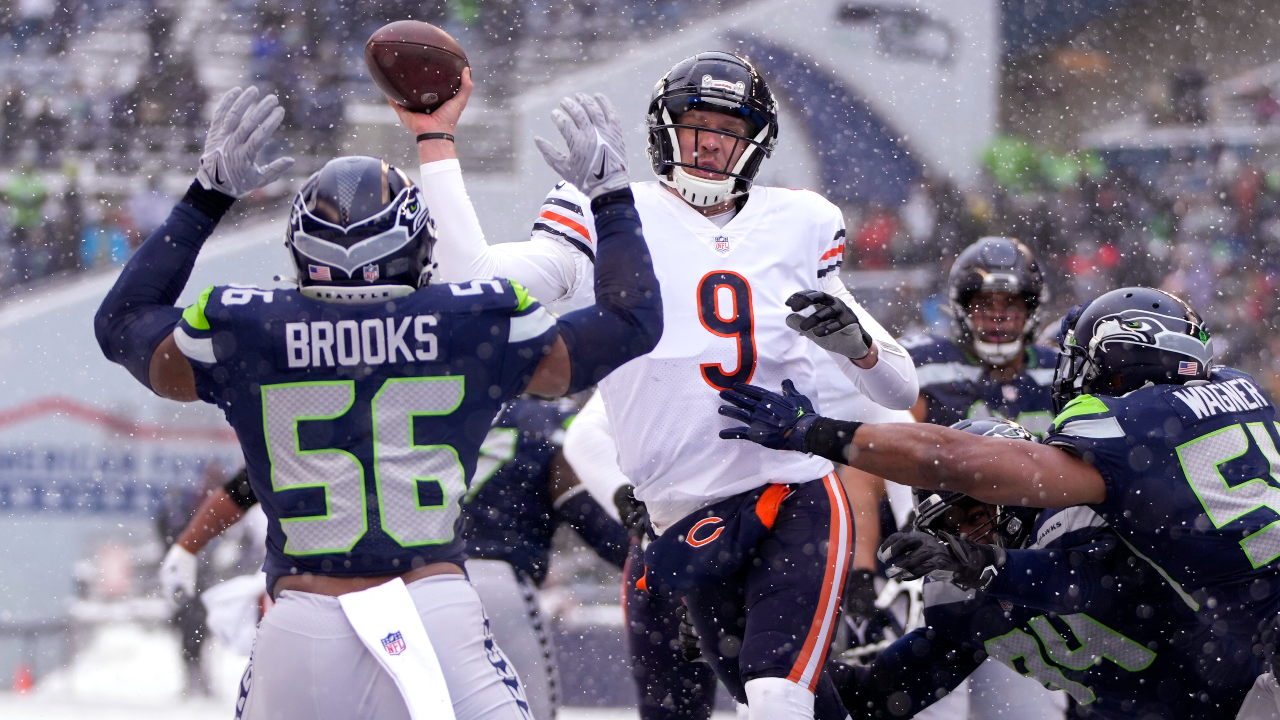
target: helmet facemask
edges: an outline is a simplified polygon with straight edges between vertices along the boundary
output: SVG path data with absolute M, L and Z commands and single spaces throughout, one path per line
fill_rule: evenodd
M 662 122 L 650 128 L 650 133 L 665 133 L 671 149 L 671 157 L 666 163 L 670 169 L 668 175 L 659 177 L 662 183 L 675 189 L 688 203 L 697 207 L 708 207 L 745 194 L 750 188 L 756 169 L 763 158 L 771 155 L 771 147 L 765 144 L 771 128 L 765 127 L 750 138 L 734 132 L 675 122 L 668 108 L 662 108 Z M 733 138 L 733 144 L 727 153 L 724 164 L 719 167 L 700 166 L 696 148 L 701 147 L 703 133 Z M 694 157 L 687 160 L 683 158 L 677 132 L 680 128 L 694 132 Z M 702 178 L 690 173 L 689 168 L 721 174 L 721 179 Z

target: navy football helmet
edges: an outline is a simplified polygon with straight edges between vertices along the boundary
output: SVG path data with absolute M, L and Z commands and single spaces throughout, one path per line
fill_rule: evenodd
M 942 490 L 915 489 L 917 504 L 914 523 L 915 530 L 936 535 L 943 533 L 953 536 L 960 536 L 962 527 L 969 523 L 971 515 L 981 510 L 983 515 L 979 524 L 965 535 L 970 541 L 981 542 L 990 536 L 992 544 L 1005 548 L 1015 549 L 1024 547 L 1028 540 L 1039 509 L 1014 506 L 997 505 L 994 514 L 987 510 L 987 504 L 964 494 Z M 981 436 L 1000 437 L 1037 442 L 1036 438 L 1022 426 L 1015 422 L 997 418 L 973 418 L 951 425 L 955 429 Z
M 655 86 L 648 109 L 648 153 L 654 170 L 662 183 L 673 188 L 691 204 L 702 208 L 748 193 L 763 159 L 772 153 L 778 136 L 778 106 L 764 80 L 749 61 L 727 52 L 704 52 L 677 63 Z M 722 181 L 695 177 L 684 169 L 698 167 L 695 158 L 681 158 L 676 132 L 677 128 L 689 128 L 698 132 L 724 135 L 735 139 L 734 151 L 745 146 L 735 166 L 717 169 L 726 177 Z M 695 109 L 717 112 L 746 120 L 749 136 L 681 124 L 677 120 L 683 113 Z
M 1027 344 L 1032 342 L 1038 322 L 1038 310 L 1045 297 L 1045 284 L 1042 273 L 1035 258 L 1027 247 L 1015 239 L 1004 237 L 984 237 L 962 251 L 953 264 L 948 281 L 948 297 L 959 328 L 959 342 L 973 351 L 984 362 L 998 366 L 1006 364 L 1020 356 Z M 1007 342 L 985 342 L 976 336 L 969 313 L 969 308 L 974 296 L 981 292 L 1002 292 L 1021 295 L 1027 307 L 1027 319 L 1021 332 L 1016 338 Z
M 1072 399 L 1081 394 L 1123 395 L 1149 384 L 1181 384 L 1193 380 L 1207 380 L 1213 360 L 1212 339 L 1201 318 L 1187 303 L 1163 291 L 1141 287 L 1128 287 L 1106 293 L 1087 305 L 1065 335 L 1053 386 L 1054 404 L 1059 412 Z
M 339 302 L 365 302 L 404 296 L 428 282 L 431 253 L 437 236 L 421 192 L 402 171 L 375 157 L 352 156 L 333 159 L 305 182 L 293 201 L 285 241 L 295 265 L 301 291 L 308 296 Z

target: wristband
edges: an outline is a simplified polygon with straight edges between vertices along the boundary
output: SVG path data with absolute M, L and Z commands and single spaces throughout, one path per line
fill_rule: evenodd
M 853 421 L 844 421 L 819 416 L 806 431 L 806 451 L 840 464 L 848 464 L 848 446 L 852 442 L 855 432 L 864 423 Z
M 451 142 L 455 142 L 455 136 L 448 133 L 436 132 L 418 134 L 416 137 L 417 142 L 436 139 L 447 140 Z

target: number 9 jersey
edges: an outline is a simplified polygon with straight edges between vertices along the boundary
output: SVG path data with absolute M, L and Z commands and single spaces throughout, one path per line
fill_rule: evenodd
M 1247 647 L 1258 642 L 1259 623 L 1271 621 L 1280 608 L 1280 437 L 1275 407 L 1249 375 L 1227 368 L 1213 368 L 1208 383 L 1149 385 L 1121 397 L 1080 395 L 1063 408 L 1045 442 L 1069 448 L 1098 470 L 1106 484 L 1106 500 L 1092 506 L 1140 556 L 1159 570 L 1220 637 L 1231 638 Z
M 556 336 L 555 321 L 520 285 L 504 280 L 476 280 L 467 284 L 432 285 L 392 301 L 342 305 L 311 299 L 294 290 L 266 290 L 237 286 L 208 288 L 184 314 L 173 334 L 180 350 L 191 362 L 200 399 L 220 406 L 240 439 L 253 489 L 269 519 L 266 568 L 269 589 L 282 575 L 300 573 L 346 576 L 393 574 L 438 561 L 461 562 L 460 505 L 475 468 L 480 447 L 501 404 L 521 393 Z

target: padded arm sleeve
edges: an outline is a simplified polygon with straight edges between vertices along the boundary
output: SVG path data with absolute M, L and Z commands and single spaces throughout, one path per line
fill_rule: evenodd
M 216 191 L 206 190 L 194 181 L 183 199 L 175 205 L 168 218 L 138 249 L 125 266 L 97 312 L 94 325 L 96 338 L 106 358 L 123 366 L 138 380 L 150 390 L 149 366 L 155 349 L 173 330 L 181 316 L 181 311 L 173 306 L 186 285 L 198 252 L 235 199 Z
M 1123 602 L 1122 598 L 1115 597 L 1117 586 L 1114 578 L 1104 585 L 1104 576 L 1113 575 L 1104 559 L 1117 548 L 1113 537 L 1102 536 L 1086 544 L 1064 549 L 1031 549 L 1006 551 L 1006 565 L 986 589 L 986 595 L 1012 602 L 1020 606 L 1063 615 L 1086 611 L 1091 604 L 1104 605 L 1108 602 Z
M 593 497 L 584 486 L 580 485 L 566 492 L 556 503 L 558 517 L 572 526 L 585 541 L 605 560 L 619 569 L 623 567 L 627 557 L 630 539 L 626 530 L 619 521 L 612 519 L 604 506 Z
M 618 464 L 617 448 L 612 434 L 602 396 L 597 392 L 584 406 L 567 429 L 564 442 L 564 455 L 580 481 L 613 519 L 620 520 L 612 499 L 619 488 L 632 483 L 622 472 Z
M 821 290 L 841 299 L 858 317 L 865 329 L 879 347 L 878 362 L 869 369 L 860 368 L 847 358 L 834 354 L 830 354 L 842 372 L 868 398 L 887 408 L 897 410 L 909 410 L 918 399 L 919 389 L 915 366 L 906 350 L 899 345 L 893 338 L 852 296 L 837 273 L 829 273 L 821 281 Z
M 663 332 L 663 313 L 661 293 L 630 187 L 600 195 L 591 202 L 599 236 L 594 285 L 596 302 L 592 306 L 569 313 L 559 319 L 558 326 L 568 349 L 571 365 L 570 393 L 587 389 L 618 367 L 635 358 L 650 352 L 657 344 Z
M 464 282 L 476 278 L 502 277 L 512 279 L 526 287 L 532 295 L 544 303 L 554 302 L 568 295 L 577 284 L 578 267 L 568 249 L 546 238 L 489 246 L 465 187 L 458 160 L 442 160 L 420 166 L 421 186 L 436 227 L 438 239 L 433 252 L 438 281 L 451 283 Z

